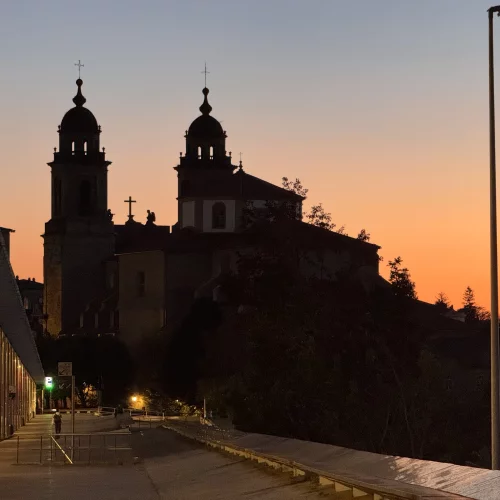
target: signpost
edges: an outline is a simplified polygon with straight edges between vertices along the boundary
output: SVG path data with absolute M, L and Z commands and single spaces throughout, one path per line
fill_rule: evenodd
M 74 452 L 74 444 L 75 422 L 75 378 L 72 373 L 72 362 L 58 362 L 58 376 L 71 377 L 71 419 L 72 423 L 71 456 L 71 460 L 73 460 Z

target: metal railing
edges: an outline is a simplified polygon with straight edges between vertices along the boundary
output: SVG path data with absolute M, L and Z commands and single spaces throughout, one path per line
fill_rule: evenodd
M 133 462 L 133 457 L 130 432 L 111 432 L 107 433 L 82 434 L 18 435 L 16 439 L 15 464 L 23 465 L 34 464 L 44 465 L 49 464 L 68 465 L 85 464 L 115 464 L 120 465 Z

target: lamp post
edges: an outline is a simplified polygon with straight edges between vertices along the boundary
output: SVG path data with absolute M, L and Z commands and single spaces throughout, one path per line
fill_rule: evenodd
M 497 220 L 496 197 L 496 161 L 495 138 L 494 68 L 493 14 L 500 15 L 500 6 L 488 8 L 489 32 L 489 114 L 490 136 L 490 238 L 491 292 L 491 410 L 491 446 L 492 470 L 500 470 L 500 412 L 499 355 L 499 332 L 498 309 L 498 269 L 497 246 Z

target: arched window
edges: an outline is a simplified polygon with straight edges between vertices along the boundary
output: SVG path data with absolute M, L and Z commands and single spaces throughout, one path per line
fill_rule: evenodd
M 75 152 L 75 143 L 73 140 L 72 145 L 72 154 L 76 153 Z
M 84 154 L 87 154 L 87 141 L 84 141 Z
M 182 197 L 189 196 L 190 192 L 190 181 L 185 179 L 186 180 L 182 180 L 180 186 L 180 196 Z
M 225 204 L 221 202 L 216 202 L 212 207 L 212 229 L 226 229 L 226 208 Z
M 201 147 L 198 147 L 197 150 L 198 158 L 199 160 L 202 156 L 202 151 Z
M 91 211 L 91 184 L 89 180 L 86 179 L 81 181 L 79 191 L 79 203 L 78 212 L 80 216 L 90 215 Z
M 213 146 L 210 146 L 210 159 L 213 159 L 214 151 L 214 150 Z

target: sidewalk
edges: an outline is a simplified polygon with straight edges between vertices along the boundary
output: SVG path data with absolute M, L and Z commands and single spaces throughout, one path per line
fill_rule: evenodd
M 36 466 L 14 465 L 16 455 L 17 435 L 24 437 L 32 435 L 49 435 L 52 430 L 52 415 L 37 415 L 35 419 L 21 429 L 10 439 L 0 442 L 0 479 L 1 491 L 0 496 L 2 500 L 57 500 L 61 499 L 82 500 L 127 500 L 133 498 L 144 500 L 157 500 L 158 496 L 143 468 L 139 466 L 111 466 L 107 467 L 79 466 Z M 115 417 L 98 417 L 82 414 L 76 416 L 75 431 L 83 433 L 101 432 L 116 427 Z M 62 424 L 70 427 L 71 419 L 67 415 Z

